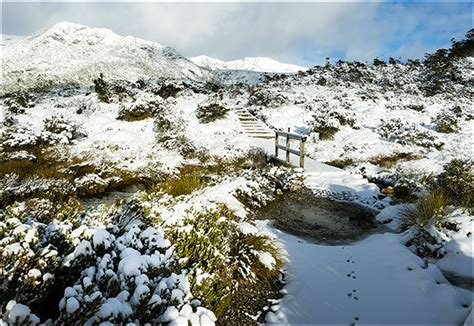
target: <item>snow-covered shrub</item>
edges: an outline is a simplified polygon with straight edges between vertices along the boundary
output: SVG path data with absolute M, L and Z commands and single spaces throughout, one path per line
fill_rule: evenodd
M 289 98 L 274 88 L 270 87 L 263 87 L 255 86 L 251 91 L 249 99 L 249 104 L 254 105 L 268 107 L 279 107 L 289 102 Z
M 76 187 L 78 195 L 83 196 L 93 196 L 102 193 L 106 190 L 109 185 L 109 181 L 102 178 L 98 175 L 94 173 L 89 173 L 75 180 L 74 183 Z
M 3 133 L 0 136 L 0 141 L 2 146 L 6 149 L 17 149 L 31 147 L 40 145 L 44 143 L 44 139 L 42 137 L 42 133 L 38 131 L 32 129 L 25 126 L 15 125 L 4 129 Z
M 186 157 L 193 156 L 198 150 L 191 140 L 184 134 L 185 120 L 174 114 L 168 109 L 163 109 L 155 116 L 154 127 L 153 129 L 156 133 L 158 142 L 163 144 L 166 149 L 177 150 L 182 155 Z
M 69 180 L 33 177 L 24 179 L 13 173 L 10 173 L 0 177 L 0 206 L 4 206 L 15 201 L 18 201 L 38 196 L 39 197 L 53 200 L 62 201 L 75 194 L 75 188 Z
M 41 136 L 50 143 L 68 143 L 72 140 L 81 137 L 85 136 L 84 133 L 76 123 L 60 115 L 61 116 L 53 116 L 45 118 L 43 122 L 45 133 Z
M 417 124 L 404 121 L 398 118 L 393 118 L 389 120 L 382 120 L 381 124 L 377 130 L 380 136 L 394 142 L 404 145 L 415 145 L 430 148 L 430 147 L 441 148 L 443 144 L 434 133 L 430 130 Z
M 442 133 L 451 133 L 455 132 L 459 130 L 458 121 L 458 117 L 455 113 L 450 110 L 444 110 L 439 113 L 432 120 L 432 121 L 435 126 L 435 130 Z
M 159 97 L 150 96 L 148 93 L 141 93 L 132 104 L 121 104 L 117 119 L 121 120 L 132 121 L 142 120 L 148 118 L 155 116 L 159 111 L 163 109 L 163 100 Z
M 7 111 L 13 114 L 20 114 L 25 112 L 25 108 L 29 108 L 34 106 L 35 104 L 35 97 L 28 93 L 24 91 L 18 91 L 20 92 L 13 93 L 9 98 L 5 100 L 4 105 Z
M 49 319 L 56 324 L 141 323 L 187 323 L 211 325 L 216 321 L 214 314 L 202 306 L 199 300 L 194 300 L 188 279 L 187 271 L 179 268 L 179 262 L 169 241 L 164 238 L 164 230 L 150 226 L 139 219 L 118 227 L 114 222 L 118 222 L 125 211 L 118 211 L 113 207 L 109 209 L 99 208 L 80 215 L 76 212 L 63 221 L 52 219 L 44 223 L 37 222 L 38 212 L 28 210 L 26 205 L 16 204 L 0 212 L 0 254 L 3 258 L 0 262 L 1 285 L 0 305 L 6 308 L 3 319 L 7 323 L 19 317 L 18 321 L 28 320 L 34 324 L 40 321 L 35 314 L 45 321 Z M 21 305 L 14 308 L 17 303 Z
M 182 258 L 181 263 L 183 267 L 193 270 L 194 274 L 191 281 L 193 293 L 201 299 L 206 306 L 215 312 L 218 317 L 229 313 L 228 311 L 238 296 L 246 295 L 239 290 L 245 286 L 259 287 L 272 282 L 278 278 L 282 264 L 282 259 L 272 239 L 266 235 L 260 234 L 254 226 L 239 227 L 238 218 L 224 206 L 220 206 L 202 211 L 192 211 L 188 212 L 189 217 L 183 221 L 182 227 L 172 229 L 167 232 L 175 245 L 175 253 Z
M 444 166 L 444 170 L 437 178 L 436 186 L 448 196 L 451 201 L 457 204 L 467 206 L 472 206 L 474 203 L 474 165 L 472 161 L 464 161 L 460 159 L 454 159 Z
M 199 104 L 196 110 L 196 116 L 201 123 L 207 123 L 215 121 L 224 118 L 226 114 L 229 110 L 223 103 L 217 100 L 213 99 L 209 99 Z
M 318 133 L 320 139 L 325 140 L 330 140 L 334 138 L 335 133 L 337 133 L 342 125 L 347 125 L 352 126 L 355 124 L 355 120 L 351 116 L 350 111 L 344 108 L 330 106 L 326 103 L 320 107 L 313 109 L 314 113 L 313 116 L 312 127 L 312 131 Z

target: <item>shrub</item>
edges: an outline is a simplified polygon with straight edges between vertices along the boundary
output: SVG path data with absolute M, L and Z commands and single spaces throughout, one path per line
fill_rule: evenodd
M 382 120 L 381 124 L 377 130 L 377 131 L 382 137 L 394 142 L 397 142 L 403 145 L 415 145 L 428 148 L 433 147 L 440 149 L 443 144 L 433 132 L 428 129 L 414 123 L 405 122 L 398 118 L 393 118 L 390 120 Z
M 207 123 L 215 121 L 224 118 L 229 109 L 219 102 L 219 101 L 209 100 L 199 104 L 196 111 L 196 115 L 198 119 L 201 123 Z
M 289 102 L 288 97 L 271 87 L 256 86 L 250 90 L 249 103 L 253 105 L 268 107 L 279 107 Z
M 381 155 L 368 159 L 369 163 L 387 168 L 391 168 L 392 167 L 398 162 L 401 160 L 412 160 L 420 158 L 412 153 L 402 152 L 398 152 L 400 153 L 396 153 L 389 155 Z
M 264 284 L 271 284 L 277 280 L 282 266 L 282 256 L 270 237 L 263 235 L 249 233 L 240 231 L 237 224 L 238 218 L 223 205 L 216 208 L 200 212 L 188 212 L 192 217 L 185 220 L 184 227 L 170 229 L 167 234 L 175 244 L 175 253 L 180 257 L 186 258 L 183 262 L 182 268 L 190 268 L 195 271 L 205 271 L 208 276 L 204 277 L 196 273 L 191 281 L 193 288 L 193 293 L 202 300 L 204 305 L 214 311 L 218 317 L 225 315 L 231 315 L 237 312 L 232 304 L 238 297 L 246 294 L 241 292 L 241 288 L 247 285 L 258 287 Z
M 403 224 L 405 228 L 407 228 L 415 225 L 423 229 L 428 229 L 433 226 L 439 229 L 442 227 L 448 213 L 448 199 L 445 194 L 439 191 L 432 191 L 420 198 L 415 205 L 406 207 L 402 213 L 404 220 Z
M 14 93 L 7 99 L 6 99 L 4 104 L 7 111 L 11 113 L 12 114 L 21 114 L 25 112 L 25 108 L 29 108 L 34 106 L 35 97 L 28 93 L 24 91 L 21 91 Z
M 431 119 L 435 126 L 435 130 L 442 133 L 451 133 L 455 132 L 459 130 L 458 122 L 458 118 L 454 112 L 446 110 L 442 110 L 435 118 Z
M 43 123 L 45 131 L 54 135 L 43 135 L 43 137 L 51 139 L 51 142 L 69 143 L 72 140 L 86 135 L 81 131 L 79 127 L 76 123 L 61 116 L 53 116 L 44 119 Z
M 99 100 L 106 103 L 110 103 L 110 95 L 109 86 L 107 82 L 105 81 L 103 73 L 100 73 L 99 77 L 98 78 L 93 80 L 95 92 L 97 93 Z
M 321 107 L 317 108 L 313 116 L 312 131 L 319 133 L 319 138 L 323 140 L 329 140 L 333 139 L 335 134 L 339 131 L 340 127 L 344 125 L 354 126 L 355 120 L 351 117 L 351 113 L 347 108 L 341 107 L 329 106 L 329 103 L 324 103 Z
M 474 203 L 474 182 L 473 169 L 474 165 L 472 161 L 464 161 L 460 159 L 454 159 L 444 166 L 444 171 L 437 177 L 436 187 L 443 191 L 452 202 L 456 204 L 471 207 Z
M 119 111 L 117 119 L 121 120 L 132 121 L 142 120 L 148 118 L 155 116 L 159 111 L 163 109 L 163 105 L 162 100 L 158 97 L 153 97 L 145 95 L 141 95 L 131 104 L 122 104 Z

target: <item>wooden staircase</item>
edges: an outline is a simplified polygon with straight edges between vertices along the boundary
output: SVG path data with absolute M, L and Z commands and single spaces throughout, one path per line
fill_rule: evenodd
M 275 133 L 267 126 L 260 120 L 251 115 L 247 110 L 243 109 L 236 109 L 235 111 L 237 114 L 240 121 L 242 127 L 244 131 L 249 137 L 256 138 L 272 139 L 275 137 Z

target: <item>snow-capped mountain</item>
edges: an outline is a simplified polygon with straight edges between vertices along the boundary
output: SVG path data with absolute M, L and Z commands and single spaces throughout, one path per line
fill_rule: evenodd
M 230 61 L 224 61 L 203 55 L 190 58 L 191 61 L 200 66 L 213 70 L 240 70 L 260 72 L 279 73 L 293 73 L 306 70 L 307 68 L 305 67 L 284 63 L 265 57 L 246 57 L 242 59 Z
M 106 77 L 118 79 L 135 80 L 139 78 L 170 78 L 199 80 L 207 78 L 209 73 L 178 53 L 173 48 L 156 43 L 129 36 L 120 36 L 107 29 L 95 28 L 64 22 L 55 25 L 45 32 L 11 42 L 2 42 L 3 70 L 2 93 L 14 91 L 19 88 L 41 88 L 45 86 L 71 83 L 82 84 L 89 84 L 102 72 Z

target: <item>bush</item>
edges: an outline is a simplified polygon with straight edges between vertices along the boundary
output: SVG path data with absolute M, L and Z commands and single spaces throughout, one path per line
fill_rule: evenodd
M 132 104 L 122 104 L 119 111 L 117 119 L 121 120 L 130 121 L 134 121 L 141 120 L 155 116 L 159 112 L 163 110 L 163 104 L 161 98 L 157 97 L 153 97 L 146 95 L 142 95 L 135 100 Z
M 196 115 L 198 119 L 201 123 L 207 123 L 215 121 L 224 118 L 229 109 L 219 102 L 219 101 L 209 100 L 199 104 L 196 111 Z
M 415 145 L 428 148 L 433 147 L 439 149 L 444 145 L 433 132 L 428 129 L 413 123 L 405 122 L 398 118 L 394 118 L 388 121 L 383 119 L 377 131 L 382 137 L 394 142 L 404 145 Z
M 84 132 L 81 131 L 79 127 L 76 123 L 61 116 L 53 116 L 44 119 L 43 123 L 45 131 L 54 135 L 44 135 L 45 138 L 49 138 L 52 142 L 67 143 L 74 139 L 85 136 Z
M 190 268 L 195 271 L 205 271 L 209 277 L 203 277 L 196 273 L 192 280 L 193 292 L 198 298 L 202 299 L 204 305 L 216 313 L 218 317 L 232 315 L 238 313 L 233 304 L 239 296 L 248 295 L 240 290 L 245 286 L 260 287 L 267 284 L 270 289 L 273 282 L 278 279 L 283 262 L 279 250 L 274 244 L 271 238 L 264 235 L 254 234 L 240 231 L 236 222 L 240 220 L 223 205 L 212 209 L 201 212 L 188 212 L 192 217 L 185 220 L 183 227 L 170 229 L 167 234 L 175 244 L 175 253 L 180 257 L 186 258 L 183 262 L 182 268 Z M 253 299 L 247 298 L 246 302 Z
M 106 103 L 110 103 L 110 95 L 109 86 L 107 82 L 105 81 L 103 73 L 100 73 L 99 77 L 93 81 L 94 83 L 94 88 L 96 93 L 97 93 L 99 100 Z
M 455 132 L 459 130 L 458 122 L 458 118 L 454 112 L 446 110 L 442 110 L 435 118 L 431 119 L 435 126 L 435 130 L 442 133 L 451 133 Z
M 472 161 L 464 161 L 460 159 L 454 159 L 444 166 L 444 171 L 437 177 L 436 187 L 443 191 L 452 202 L 459 205 L 470 207 L 474 204 L 474 182 L 473 169 L 474 165 Z
M 446 195 L 439 191 L 432 191 L 420 198 L 415 205 L 406 207 L 403 211 L 402 214 L 404 218 L 403 224 L 405 228 L 407 228 L 415 225 L 423 229 L 428 229 L 432 226 L 441 229 L 448 213 L 448 199 Z
M 354 119 L 350 117 L 350 113 L 348 109 L 337 107 L 333 107 L 325 103 L 322 107 L 318 108 L 313 115 L 312 131 L 318 133 L 321 140 L 330 140 L 334 138 L 335 133 L 337 133 L 342 125 L 347 125 L 352 126 L 356 123 Z

